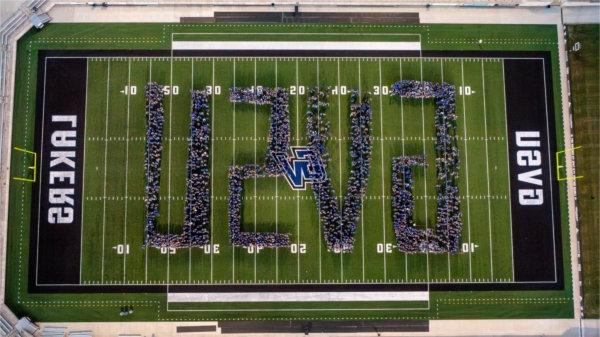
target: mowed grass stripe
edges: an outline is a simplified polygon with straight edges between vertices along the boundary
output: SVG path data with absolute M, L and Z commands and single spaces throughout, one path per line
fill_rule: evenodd
M 437 197 L 436 186 L 437 171 L 435 163 L 436 159 L 435 142 L 426 142 L 425 151 L 428 165 L 427 174 L 429 181 L 427 185 L 427 195 L 432 197 L 427 200 L 428 204 L 429 218 L 428 226 L 433 229 L 436 225 L 437 203 L 434 197 Z M 429 254 L 429 278 L 431 282 L 448 281 L 448 253 L 441 254 Z M 429 59 L 423 60 L 423 80 L 436 83 L 441 83 L 443 79 L 441 65 L 439 60 Z M 433 99 L 428 99 L 424 101 L 425 113 L 425 128 L 427 136 L 435 137 L 435 114 L 436 106 Z
M 125 243 L 129 245 L 130 249 L 126 259 L 126 276 L 128 282 L 141 283 L 145 281 L 145 251 L 143 247 L 145 214 L 142 200 L 129 200 L 127 216 L 127 238 Z M 145 118 L 146 102 L 144 88 L 149 79 L 150 65 L 148 61 L 131 60 L 131 67 L 129 109 L 129 136 L 134 139 L 145 136 L 146 123 Z M 130 141 L 128 154 L 128 195 L 133 196 L 144 195 L 145 191 L 143 181 L 145 180 L 144 161 L 145 141 Z M 135 96 L 130 89 L 136 86 Z
M 105 122 L 106 100 L 107 62 L 90 60 L 88 64 L 87 98 L 86 133 L 85 149 L 86 157 L 84 172 L 85 196 L 103 196 L 104 154 L 104 142 L 86 141 L 90 137 L 104 137 L 105 131 Z M 83 283 L 92 282 L 100 282 L 102 278 L 101 274 L 102 268 L 102 200 L 96 201 L 87 201 L 83 200 L 84 216 L 82 223 L 83 237 L 83 243 L 81 279 Z
M 404 129 L 405 135 L 404 151 L 407 156 L 423 154 L 423 145 L 421 140 L 423 127 L 422 110 L 422 103 L 420 99 L 403 99 L 404 120 L 407 125 Z M 419 228 L 424 229 L 428 226 L 426 220 L 434 218 L 430 215 L 426 215 L 426 200 L 416 198 L 416 196 L 425 196 L 425 183 L 424 185 L 425 171 L 423 168 L 413 168 L 413 193 L 415 196 L 415 201 L 414 220 Z M 426 254 L 408 254 L 407 259 L 407 272 L 408 282 L 423 282 L 427 280 L 427 269 L 428 263 Z M 416 58 L 408 59 L 402 61 L 403 73 L 403 79 L 408 80 L 421 80 L 420 61 Z M 427 211 L 432 211 L 428 206 Z
M 471 276 L 474 281 L 490 281 L 491 277 L 490 235 L 489 229 L 488 206 L 487 198 L 469 200 L 470 222 L 470 238 L 473 245 L 469 247 L 471 258 Z M 483 104 L 483 93 L 481 63 L 476 59 L 463 60 L 465 110 L 467 115 L 463 116 L 467 122 L 466 126 L 468 137 L 485 137 L 485 122 Z M 469 194 L 487 196 L 487 173 L 486 162 L 485 141 L 473 142 L 467 140 L 469 164 L 468 170 Z M 472 93 L 468 96 L 468 86 Z
M 209 245 L 208 247 L 198 248 L 192 248 L 191 251 L 190 261 L 188 261 L 188 276 L 192 282 L 205 283 L 210 282 L 211 276 L 211 253 L 213 247 Z M 212 86 L 212 61 L 208 60 L 199 60 L 190 60 L 190 72 L 193 68 L 192 78 L 191 81 L 193 84 L 192 90 L 200 90 L 204 89 L 208 86 Z M 210 116 L 211 120 L 218 116 L 224 120 L 228 111 L 220 112 L 221 101 L 223 93 L 220 95 L 212 95 L 210 99 L 214 106 L 215 110 L 219 110 L 219 114 L 211 110 Z M 216 230 L 214 225 L 212 234 L 213 238 L 221 237 L 222 233 Z M 222 152 L 228 152 L 227 143 L 223 142 Z M 215 208 L 218 206 L 211 199 L 211 207 Z M 222 253 L 220 248 L 219 254 L 226 254 L 225 248 Z M 219 278 L 224 277 L 224 275 L 219 275 Z M 211 195 L 215 193 L 215 191 L 211 191 Z M 212 135 L 214 137 L 214 131 Z
M 503 200 L 493 200 L 491 212 L 492 224 L 492 237 L 494 272 L 494 281 L 512 280 L 512 237 L 509 190 L 509 174 L 507 162 L 508 157 L 507 150 L 505 103 L 502 70 L 502 60 L 484 61 L 484 71 L 486 103 L 486 113 L 488 137 L 504 137 L 504 141 L 488 141 L 490 180 L 490 194 L 506 196 Z

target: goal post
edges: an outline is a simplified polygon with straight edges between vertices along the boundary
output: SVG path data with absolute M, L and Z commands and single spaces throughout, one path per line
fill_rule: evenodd
M 37 154 L 36 152 L 17 147 L 14 147 L 14 150 L 18 151 L 22 153 L 26 156 L 33 156 L 33 164 L 29 166 L 26 167 L 27 171 L 32 172 L 32 176 L 30 177 L 26 176 L 14 176 L 13 179 L 18 181 L 29 182 L 33 183 L 36 182 L 37 176 Z
M 574 151 L 582 149 L 582 146 L 578 146 L 576 147 L 570 148 L 559 151 L 556 152 L 556 175 L 558 181 L 573 180 L 583 178 L 583 176 L 572 175 L 575 173 L 573 172 L 568 172 L 566 168 L 566 160 L 576 153 Z

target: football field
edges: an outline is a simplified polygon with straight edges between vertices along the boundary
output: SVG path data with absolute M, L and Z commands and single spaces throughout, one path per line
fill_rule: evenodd
M 563 148 L 555 29 L 549 26 L 421 25 L 275 25 L 201 24 L 79 25 L 82 36 L 73 35 L 73 26 L 55 24 L 26 36 L 20 46 L 13 127 L 12 141 L 7 263 L 7 302 L 24 313 L 34 313 L 47 320 L 91 320 L 390 319 L 551 318 L 572 316 L 572 290 L 568 240 L 566 185 L 556 153 Z M 135 306 L 133 317 L 117 316 L 124 306 Z M 312 151 L 313 159 L 299 156 L 298 147 Z
M 81 275 L 81 284 L 113 284 L 374 283 L 511 282 L 514 278 L 512 247 L 503 63 L 501 58 L 453 58 L 251 57 L 89 57 L 87 61 L 87 85 Z M 342 254 L 328 251 L 323 242 L 316 205 L 311 191 L 293 191 L 283 178 L 253 179 L 245 183 L 242 230 L 291 233 L 292 245 L 288 248 L 235 248 L 229 243 L 227 215 L 229 165 L 263 163 L 266 154 L 270 107 L 229 103 L 230 87 L 283 87 L 289 91 L 292 145 L 306 145 L 306 93 L 310 87 L 330 87 L 330 106 L 325 116 L 331 124 L 331 136 L 326 143 L 332 159 L 327 169 L 340 199 L 345 192 L 349 171 L 349 92 L 353 89 L 370 94 L 373 114 L 373 148 L 371 173 L 352 252 Z M 397 250 L 392 224 L 391 199 L 391 179 L 392 157 L 424 154 L 429 164 L 427 169 L 415 169 L 415 219 L 419 227 L 434 227 L 436 221 L 434 100 L 402 99 L 388 95 L 391 84 L 402 79 L 447 82 L 457 86 L 458 142 L 461 163 L 459 184 L 464 222 L 460 254 L 407 254 Z M 160 196 L 160 232 L 180 233 L 184 214 L 187 153 L 192 89 L 208 88 L 211 92 L 212 153 L 211 158 L 211 244 L 204 247 L 175 250 L 144 248 L 144 152 L 146 124 L 144 87 L 150 80 L 165 85 L 165 118 Z

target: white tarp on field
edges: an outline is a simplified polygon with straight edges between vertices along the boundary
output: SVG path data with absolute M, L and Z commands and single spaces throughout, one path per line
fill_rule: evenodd
M 222 292 L 200 293 L 168 293 L 168 301 L 171 302 L 340 302 L 373 301 L 377 302 L 402 301 L 429 301 L 429 292 L 425 291 L 361 291 L 357 292 L 349 291 L 334 292 L 308 291 L 306 292 Z
M 276 50 L 313 50 L 317 51 L 330 50 L 338 50 L 353 51 L 357 50 L 380 51 L 401 51 L 410 50 L 417 51 L 421 49 L 421 42 L 369 42 L 347 41 L 343 42 L 327 41 L 172 41 L 172 50 Z

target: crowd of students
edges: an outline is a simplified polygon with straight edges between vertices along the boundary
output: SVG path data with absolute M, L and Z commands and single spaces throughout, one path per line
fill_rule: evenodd
M 268 137 L 268 146 L 264 165 L 251 164 L 230 166 L 229 171 L 229 194 L 228 215 L 230 242 L 236 246 L 248 247 L 253 246 L 262 248 L 269 247 L 283 247 L 291 245 L 289 234 L 272 232 L 241 232 L 241 218 L 244 180 L 260 178 L 282 176 L 282 172 L 275 160 L 274 153 L 287 153 L 290 144 L 289 95 L 284 88 L 240 88 L 232 87 L 230 91 L 230 101 L 236 103 L 245 103 L 261 105 L 271 105 L 270 127 Z
M 394 158 L 393 167 L 393 203 L 394 227 L 399 249 L 405 252 L 458 252 L 463 225 L 460 209 L 459 193 L 457 184 L 459 168 L 459 156 L 456 138 L 455 86 L 445 83 L 437 83 L 409 80 L 401 80 L 392 85 L 391 94 L 405 98 L 422 99 L 433 98 L 436 105 L 435 118 L 436 140 L 435 144 L 436 156 L 436 184 L 437 204 L 436 225 L 435 229 L 422 230 L 413 227 L 412 218 L 414 203 L 412 196 L 412 179 L 411 166 L 424 165 L 424 161 L 415 157 L 404 157 Z
M 357 223 L 366 189 L 370 171 L 372 147 L 371 129 L 372 113 L 369 97 L 365 95 L 361 98 L 357 91 L 350 91 L 350 121 L 351 125 L 350 136 L 351 141 L 350 150 L 351 165 L 347 191 L 342 202 L 342 212 L 339 211 L 338 201 L 332 182 L 326 172 L 323 181 L 313 183 L 312 187 L 323 229 L 325 243 L 330 251 L 339 252 L 352 251 L 354 244 L 354 235 L 357 227 Z M 325 112 L 328 107 L 328 92 L 312 88 L 308 90 L 307 103 L 307 129 L 309 146 L 313 147 L 319 153 L 326 168 L 330 158 L 327 152 L 325 142 L 329 137 L 330 124 L 325 119 Z
M 146 134 L 145 164 L 146 180 L 146 190 L 145 205 L 146 209 L 145 230 L 145 246 L 160 248 L 179 248 L 206 245 L 210 240 L 210 196 L 209 147 L 211 134 L 210 123 L 210 108 L 208 104 L 209 96 L 206 91 L 192 91 L 192 105 L 188 143 L 188 155 L 186 185 L 187 189 L 182 234 L 162 233 L 157 231 L 159 212 L 159 194 L 164 116 L 163 100 L 164 96 L 163 86 L 151 82 L 146 87 L 146 97 L 147 101 L 146 118 L 147 123 Z

